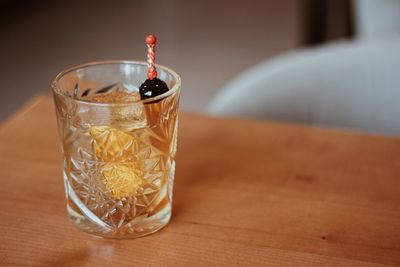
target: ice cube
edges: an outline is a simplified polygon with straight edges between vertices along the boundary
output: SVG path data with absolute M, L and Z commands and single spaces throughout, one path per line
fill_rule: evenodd
M 116 89 L 103 93 L 90 95 L 84 98 L 85 100 L 89 100 L 90 102 L 105 103 L 119 103 L 130 102 L 139 101 L 140 97 L 139 93 L 135 92 L 130 92 L 122 87 L 116 87 Z
M 109 162 L 120 161 L 126 161 L 133 158 L 135 153 L 136 145 L 137 147 L 134 137 L 118 129 L 108 126 L 94 126 L 90 128 L 89 133 L 93 139 L 93 148 L 95 155 L 103 161 Z
M 84 127 L 88 127 L 92 125 L 106 125 L 118 128 L 123 128 L 127 131 L 143 128 L 147 125 L 146 113 L 138 92 L 132 92 L 133 88 L 126 88 L 127 85 L 116 85 L 103 93 L 90 94 L 80 99 L 87 101 L 83 102 L 78 102 L 76 109 L 74 123 Z M 108 104 L 106 105 L 100 105 L 102 104 Z

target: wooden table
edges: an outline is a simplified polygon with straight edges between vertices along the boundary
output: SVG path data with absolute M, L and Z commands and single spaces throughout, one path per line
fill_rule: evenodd
M 0 265 L 53 266 L 103 266 L 152 265 L 156 266 L 229 265 L 347 266 L 385 264 L 400 265 L 400 139 L 285 124 L 234 119 L 220 119 L 197 115 L 181 114 L 173 218 L 169 226 L 157 234 L 134 240 L 109 240 L 97 238 L 78 231 L 70 223 L 66 213 L 55 115 L 50 97 L 37 97 L 0 128 Z

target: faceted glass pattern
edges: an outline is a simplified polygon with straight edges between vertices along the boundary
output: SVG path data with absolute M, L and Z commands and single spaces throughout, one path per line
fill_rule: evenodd
M 156 231 L 167 224 L 171 215 L 171 210 L 177 136 L 179 89 L 179 77 L 167 69 L 159 69 L 170 89 L 164 96 L 147 101 L 141 101 L 137 89 L 141 85 L 131 82 L 140 78 L 132 79 L 132 65 L 136 65 L 136 76 L 145 73 L 146 64 L 142 63 L 120 63 L 97 65 L 90 72 L 91 65 L 79 67 L 58 77 L 53 84 L 53 89 L 59 130 L 64 158 L 64 178 L 67 200 L 67 210 L 75 226 L 87 232 L 105 237 L 128 238 L 142 236 Z M 108 74 L 111 81 L 101 83 L 94 79 L 99 71 Z M 87 72 L 82 76 L 82 68 Z M 115 72 L 114 79 L 109 75 Z

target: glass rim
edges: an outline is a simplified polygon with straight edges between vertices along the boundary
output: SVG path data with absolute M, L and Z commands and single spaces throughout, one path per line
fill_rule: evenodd
M 137 103 L 149 103 L 157 101 L 165 98 L 176 93 L 180 89 L 181 85 L 181 79 L 179 75 L 173 70 L 169 68 L 162 65 L 156 64 L 156 67 L 168 72 L 173 76 L 176 81 L 175 85 L 173 87 L 163 94 L 153 97 L 142 100 L 141 99 L 128 101 L 124 102 L 104 103 L 98 102 L 94 102 L 82 99 L 75 98 L 62 92 L 61 91 L 58 85 L 61 78 L 70 73 L 79 69 L 87 68 L 92 66 L 103 65 L 112 65 L 116 64 L 123 65 L 121 64 L 142 65 L 148 65 L 148 63 L 143 61 L 125 60 L 104 60 L 100 61 L 94 61 L 81 64 L 68 68 L 60 72 L 52 79 L 51 84 L 52 92 L 60 96 L 65 97 L 73 101 L 79 102 L 85 104 L 100 106 L 126 105 Z

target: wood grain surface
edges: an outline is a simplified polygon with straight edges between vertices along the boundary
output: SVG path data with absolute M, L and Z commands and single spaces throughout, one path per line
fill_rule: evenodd
M 49 266 L 296 266 L 355 266 L 400 265 L 400 139 L 277 123 L 249 121 L 238 119 L 220 119 L 197 115 L 181 114 L 172 221 L 165 229 L 151 236 L 132 240 L 110 240 L 93 237 L 74 228 L 67 217 L 54 109 L 51 98 L 43 96 L 35 98 L 3 125 L 0 130 L 0 265 Z

